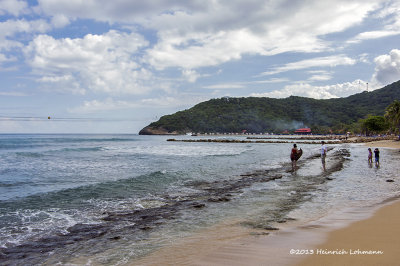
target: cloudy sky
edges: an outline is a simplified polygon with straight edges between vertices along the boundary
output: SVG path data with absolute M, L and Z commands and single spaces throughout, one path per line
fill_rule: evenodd
M 0 133 L 136 133 L 142 128 L 163 115 L 189 108 L 198 103 L 212 98 L 249 96 L 283 98 L 293 95 L 322 99 L 348 96 L 369 89 L 377 89 L 400 79 L 400 1 L 376 0 L 204 0 L 39 0 L 35 1 L 15 0 L 0 0 Z

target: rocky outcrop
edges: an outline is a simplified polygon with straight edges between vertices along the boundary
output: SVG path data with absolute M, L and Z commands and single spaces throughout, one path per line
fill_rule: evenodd
M 154 127 L 148 126 L 139 131 L 139 135 L 178 135 L 180 134 L 176 131 L 169 131 L 161 127 L 156 128 Z

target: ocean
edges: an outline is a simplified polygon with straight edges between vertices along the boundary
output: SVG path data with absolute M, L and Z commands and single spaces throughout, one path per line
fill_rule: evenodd
M 399 196 L 400 152 L 390 149 L 381 149 L 381 162 L 379 167 L 367 163 L 367 146 L 356 144 L 340 144 L 330 145 L 324 172 L 318 152 L 321 145 L 296 143 L 304 151 L 296 172 L 292 172 L 289 156 L 293 143 L 269 144 L 253 143 L 169 142 L 167 136 L 56 134 L 1 134 L 0 139 L 0 265 L 70 265 L 78 259 L 84 265 L 125 265 L 179 239 L 192 235 L 197 231 L 227 220 L 237 220 L 242 226 L 260 229 L 272 229 L 290 220 L 307 221 L 319 218 L 344 208 L 372 206 L 390 198 Z M 246 139 L 240 136 L 213 136 L 212 138 Z M 177 136 L 177 140 L 203 137 Z

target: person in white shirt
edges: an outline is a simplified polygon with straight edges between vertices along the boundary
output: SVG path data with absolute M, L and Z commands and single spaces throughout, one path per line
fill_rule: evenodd
M 326 169 L 325 164 L 325 160 L 327 152 L 327 147 L 326 149 L 325 142 L 323 141 L 320 143 L 322 144 L 321 147 L 321 157 L 323 169 L 325 171 Z

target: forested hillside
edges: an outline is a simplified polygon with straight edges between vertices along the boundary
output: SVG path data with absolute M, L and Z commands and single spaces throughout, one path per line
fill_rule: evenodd
M 369 115 L 383 115 L 386 107 L 396 99 L 400 100 L 400 81 L 399 81 L 378 90 L 356 94 L 345 98 L 341 98 L 322 100 L 293 96 L 282 99 L 253 97 L 243 98 L 233 98 L 227 97 L 215 99 L 200 103 L 189 109 L 161 117 L 158 121 L 153 123 L 141 130 L 139 134 L 182 134 L 188 132 L 195 132 L 202 133 L 211 132 L 216 133 L 241 132 L 245 130 L 250 133 L 257 133 L 272 132 L 279 133 L 285 130 L 292 131 L 300 127 L 309 127 L 316 133 L 325 133 L 332 130 L 338 133 L 347 129 L 359 120 Z

